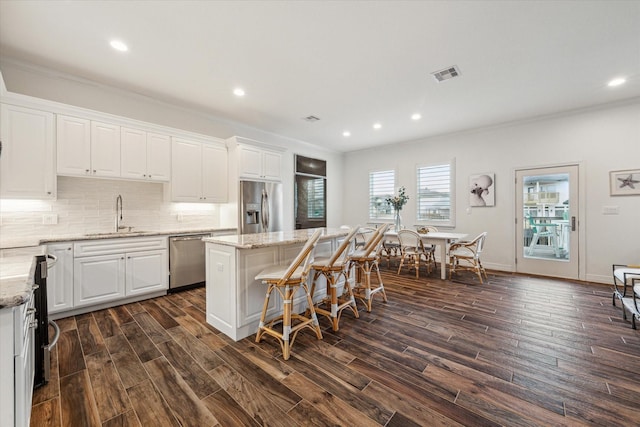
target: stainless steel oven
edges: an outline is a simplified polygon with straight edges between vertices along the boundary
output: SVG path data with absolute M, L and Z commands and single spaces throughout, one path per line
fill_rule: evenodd
M 205 273 L 205 243 L 201 239 L 211 234 L 199 234 L 197 235 L 181 235 L 169 237 L 169 272 L 170 276 L 169 285 L 169 292 L 191 288 L 204 285 L 206 280 Z
M 54 266 L 57 260 L 54 255 L 48 254 L 36 256 L 36 265 L 34 283 L 36 286 L 34 292 L 34 304 L 37 326 L 35 330 L 35 341 L 34 346 L 35 352 L 34 363 L 35 361 L 34 389 L 44 385 L 49 381 L 50 375 L 50 352 L 56 344 L 60 335 L 60 331 L 56 323 L 48 318 L 47 283 L 48 270 Z M 51 326 L 54 332 L 53 338 L 49 340 L 49 327 Z

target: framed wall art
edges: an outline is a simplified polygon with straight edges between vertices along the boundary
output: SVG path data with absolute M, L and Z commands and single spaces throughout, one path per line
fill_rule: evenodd
M 495 193 L 494 189 L 495 175 L 494 173 L 487 173 L 483 174 L 470 175 L 469 188 L 469 201 L 471 207 L 490 207 L 495 206 Z
M 631 170 L 626 170 L 612 171 L 609 173 L 610 187 L 610 196 L 636 195 L 640 195 L 640 169 L 633 169 Z

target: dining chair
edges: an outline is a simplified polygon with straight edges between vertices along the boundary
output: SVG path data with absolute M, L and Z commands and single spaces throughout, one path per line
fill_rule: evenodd
M 254 278 L 269 286 L 268 287 L 256 336 L 256 343 L 260 342 L 265 334 L 275 337 L 281 345 L 284 360 L 289 360 L 291 348 L 299 331 L 304 328 L 310 328 L 315 332 L 318 339 L 322 339 L 322 335 L 307 284 L 307 279 L 313 260 L 313 252 L 323 230 L 317 229 L 307 241 L 299 253 L 289 265 L 274 265 L 263 270 Z M 283 303 L 283 313 L 267 321 L 266 317 L 271 296 L 274 290 L 278 292 Z M 292 307 L 294 296 L 301 287 L 305 293 L 307 304 L 307 315 L 292 313 Z M 295 321 L 295 326 L 291 323 Z
M 381 256 L 384 256 L 387 260 L 387 268 L 390 268 L 391 259 L 400 256 L 400 241 L 396 238 L 385 236 L 382 242 Z M 390 225 L 388 231 L 397 231 L 395 225 Z
M 407 229 L 399 230 L 397 234 L 400 246 L 400 264 L 398 268 L 397 274 L 400 274 L 402 268 L 405 264 L 409 267 L 413 266 L 417 280 L 419 278 L 420 262 L 423 258 L 426 262 L 428 274 L 431 272 L 430 265 L 431 267 L 429 255 L 426 253 L 420 234 L 415 231 Z
M 616 298 L 620 300 L 622 304 L 622 308 L 623 320 L 627 319 L 626 309 L 630 312 L 632 319 L 632 328 L 636 330 L 636 318 L 640 321 L 640 265 L 631 265 L 613 264 L 613 281 L 614 289 L 612 300 L 614 307 L 616 304 Z
M 434 271 L 437 271 L 437 264 L 435 256 L 435 252 L 436 246 L 432 244 L 426 244 L 423 242 L 424 251 L 427 258 L 427 262 L 433 264 Z M 430 232 L 437 232 L 439 231 L 437 227 L 429 225 L 424 226 L 420 226 L 417 230 L 419 234 L 427 234 Z
M 347 308 L 351 310 L 357 319 L 359 316 L 349 276 L 349 256 L 353 253 L 355 237 L 361 226 L 355 226 L 349 233 L 330 257 L 319 257 L 314 260 L 311 266 L 313 273 L 312 285 L 310 295 L 314 295 L 318 281 L 321 277 L 325 277 L 327 292 L 327 296 L 321 300 L 315 303 L 315 310 L 317 314 L 326 316 L 331 321 L 333 330 L 336 331 L 339 329 L 339 321 L 342 311 Z M 342 291 L 338 295 L 338 287 L 341 279 L 344 279 Z
M 458 270 L 469 270 L 476 273 L 481 283 L 483 283 L 482 274 L 488 279 L 487 274 L 481 262 L 480 256 L 483 249 L 487 233 L 488 232 L 482 232 L 472 240 L 467 242 L 457 242 L 452 244 L 449 249 L 449 262 L 450 266 L 449 271 L 449 279 Z
M 379 293 L 382 297 L 384 302 L 387 303 L 387 298 L 379 268 L 380 253 L 384 236 L 390 225 L 391 224 L 381 224 L 376 230 L 363 249 L 356 250 L 349 258 L 349 269 L 354 268 L 356 273 L 355 284 L 353 288 L 354 296 L 365 304 L 368 313 L 372 308 L 372 301 L 374 296 Z M 373 284 L 371 278 L 371 274 L 374 270 L 376 274 L 377 283 Z

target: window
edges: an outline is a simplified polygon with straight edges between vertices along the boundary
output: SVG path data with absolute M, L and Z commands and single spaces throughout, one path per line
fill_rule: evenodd
M 382 171 L 370 172 L 369 181 L 369 219 L 393 219 L 393 207 L 385 201 L 386 198 L 393 197 L 395 190 L 395 170 L 388 170 L 386 171 Z
M 418 166 L 417 171 L 417 220 L 422 221 L 434 225 L 451 226 L 455 226 L 454 187 L 454 160 L 448 163 L 425 166 Z
M 316 178 L 314 179 L 310 179 L 306 181 L 307 203 L 307 217 L 310 219 L 325 219 L 325 178 Z

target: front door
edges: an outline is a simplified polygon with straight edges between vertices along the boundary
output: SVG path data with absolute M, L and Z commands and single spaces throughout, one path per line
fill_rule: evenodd
M 516 272 L 559 277 L 579 280 L 579 267 L 578 220 L 579 216 L 578 165 L 522 170 L 516 170 Z

